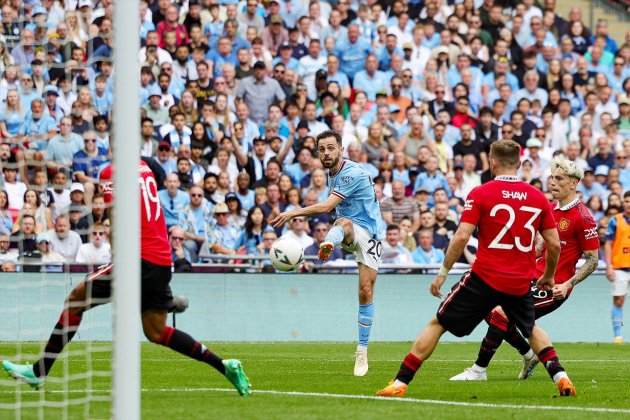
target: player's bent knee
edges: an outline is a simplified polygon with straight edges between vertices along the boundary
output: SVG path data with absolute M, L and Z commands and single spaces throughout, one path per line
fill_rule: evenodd
M 83 282 L 79 284 L 71 291 L 66 300 L 66 306 L 69 311 L 76 314 L 81 314 L 85 310 L 87 306 L 86 291 L 85 283 Z
M 146 338 L 151 342 L 157 344 L 162 344 L 162 339 L 163 327 L 160 328 L 153 325 L 149 326 L 145 325 L 143 325 L 143 331 Z
M 616 306 L 623 306 L 625 302 L 625 296 L 613 296 L 613 304 Z

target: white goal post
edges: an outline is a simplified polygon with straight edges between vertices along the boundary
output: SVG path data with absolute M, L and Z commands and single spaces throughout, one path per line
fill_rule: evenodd
M 140 420 L 140 249 L 140 240 L 138 170 L 140 143 L 139 125 L 140 115 L 138 100 L 139 96 L 139 63 L 136 55 L 139 50 L 139 0 L 117 0 L 114 5 L 114 63 L 113 141 L 114 185 L 113 254 L 114 268 L 113 301 L 114 332 L 113 345 L 113 417 L 118 420 Z

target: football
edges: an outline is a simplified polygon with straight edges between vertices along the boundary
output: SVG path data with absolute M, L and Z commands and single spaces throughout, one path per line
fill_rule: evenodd
M 300 244 L 293 240 L 284 238 L 286 239 L 278 239 L 272 246 L 270 252 L 270 257 L 273 265 L 277 270 L 285 272 L 295 270 L 302 263 L 304 258 L 303 249 Z

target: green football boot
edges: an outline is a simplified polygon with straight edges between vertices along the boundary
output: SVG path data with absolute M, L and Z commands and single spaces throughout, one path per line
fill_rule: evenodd
M 235 359 L 228 359 L 223 361 L 225 369 L 225 375 L 228 380 L 232 383 L 238 392 L 242 396 L 247 396 L 251 394 L 251 385 L 248 378 L 243 370 L 242 365 L 240 361 Z
M 33 365 L 27 364 L 15 364 L 9 361 L 5 360 L 1 362 L 3 369 L 12 377 L 15 379 L 26 383 L 34 389 L 38 389 L 44 385 L 44 379 L 36 376 L 33 370 Z

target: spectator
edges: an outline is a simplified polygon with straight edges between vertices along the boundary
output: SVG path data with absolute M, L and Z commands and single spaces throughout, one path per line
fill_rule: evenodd
M 388 264 L 405 265 L 412 263 L 411 253 L 401 244 L 400 230 L 397 225 L 389 224 L 386 231 L 386 239 L 383 245 L 382 258 L 382 263 Z
M 427 161 L 426 168 L 425 166 L 426 171 L 417 176 L 414 187 L 414 193 L 418 191 L 421 187 L 425 187 L 429 192 L 433 192 L 437 188 L 444 188 L 450 195 L 450 190 L 447 181 L 443 174 L 438 171 L 438 161 L 436 157 L 430 157 Z
M 419 232 L 419 246 L 411 255 L 414 262 L 418 264 L 431 264 L 436 265 L 442 263 L 444 259 L 444 252 L 440 249 L 433 247 L 433 231 L 426 229 L 424 229 Z
M 75 153 L 72 160 L 72 167 L 74 179 L 82 184 L 84 189 L 85 197 L 85 202 L 91 202 L 94 192 L 95 187 L 98 183 L 98 172 L 109 162 L 109 158 L 107 149 L 102 148 L 97 145 L 97 140 L 95 132 L 89 131 L 84 134 L 83 139 L 84 147 Z
M 19 258 L 29 258 L 34 255 L 39 253 L 37 252 L 36 233 L 36 221 L 32 215 L 24 215 L 21 220 L 21 223 L 18 230 L 14 234 L 11 239 L 11 248 L 18 248 Z
M 178 224 L 182 213 L 190 201 L 189 195 L 183 191 L 179 189 L 181 185 L 180 181 L 176 173 L 169 173 L 167 176 L 164 184 L 166 188 L 157 192 L 160 200 L 161 206 L 164 212 L 167 228 Z
M 81 239 L 78 233 L 70 230 L 70 223 L 68 214 L 61 214 L 56 217 L 53 230 L 48 232 L 52 249 L 63 256 L 66 263 L 74 263 L 79 249 L 82 243 Z
M 252 120 L 258 124 L 261 124 L 266 116 L 268 107 L 274 102 L 278 102 L 282 103 L 285 99 L 285 94 L 276 80 L 265 75 L 266 67 L 262 61 L 257 61 L 254 65 L 254 76 L 247 77 L 241 81 L 234 95 L 243 99 L 249 108 Z
M 47 165 L 50 169 L 57 170 L 60 168 L 70 168 L 73 162 L 73 158 L 76 153 L 81 150 L 84 145 L 81 136 L 72 131 L 72 119 L 68 117 L 64 117 L 61 121 L 60 126 L 60 133 L 51 139 L 48 144 L 46 152 L 46 161 Z
M 2 167 L 2 171 L 4 184 L 3 187 L 7 194 L 8 198 L 8 209 L 12 211 L 18 211 L 22 208 L 24 201 L 24 194 L 27 189 L 25 182 L 18 181 L 17 176 L 18 170 L 15 162 L 14 162 Z
M 18 264 L 18 259 L 19 255 L 17 249 L 10 249 L 10 236 L 5 233 L 0 233 L 0 266 L 3 266 L 8 263 L 7 267 L 10 267 L 10 263 L 14 266 Z M 1 271 L 7 271 L 6 269 Z
M 90 242 L 81 244 L 76 255 L 76 263 L 96 265 L 106 264 L 111 262 L 111 250 L 106 231 L 104 226 L 96 222 L 91 228 L 90 235 Z
M 297 217 L 290 220 L 287 231 L 280 238 L 287 238 L 296 241 L 303 249 L 313 244 L 314 240 L 306 231 L 307 226 L 305 218 L 301 217 Z
M 43 272 L 63 272 L 63 265 L 66 261 L 62 255 L 52 249 L 49 237 L 47 233 L 39 233 L 36 238 L 37 244 L 37 249 L 41 258 L 42 265 L 41 270 Z
M 405 187 L 403 182 L 399 181 L 394 181 L 392 184 L 392 197 L 384 200 L 381 206 L 383 220 L 390 225 L 398 225 L 402 219 L 406 217 L 412 220 L 411 232 L 416 232 L 420 225 L 420 216 L 419 216 L 417 203 L 412 199 L 405 196 Z
M 192 269 L 191 259 L 187 249 L 183 245 L 185 238 L 183 229 L 178 226 L 173 226 L 169 231 L 169 241 L 171 246 L 172 258 L 175 272 L 190 272 Z
M 235 253 L 237 241 L 240 235 L 240 229 L 229 222 L 229 211 L 228 206 L 224 203 L 218 203 L 214 209 L 214 215 L 215 219 L 214 223 L 209 231 L 209 237 L 208 242 L 209 248 L 212 253 L 229 255 Z
M 183 209 L 179 216 L 180 217 L 178 225 L 183 231 L 185 238 L 183 244 L 189 256 L 188 260 L 192 262 L 197 262 L 199 253 L 206 242 L 208 237 L 207 226 L 207 221 L 211 219 L 213 206 L 209 201 L 204 198 L 202 188 L 194 184 L 189 191 L 189 202 Z

